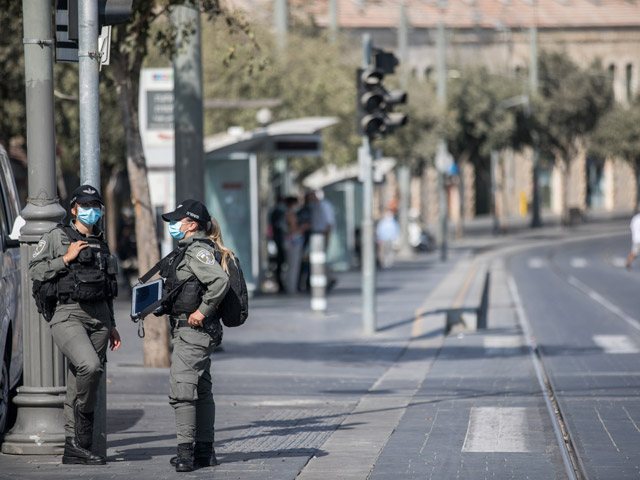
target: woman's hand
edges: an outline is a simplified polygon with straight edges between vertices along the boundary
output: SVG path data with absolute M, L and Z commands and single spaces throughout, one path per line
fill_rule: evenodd
M 63 261 L 67 264 L 76 259 L 81 251 L 88 246 L 88 242 L 80 240 L 70 244 L 67 251 L 63 256 Z
M 116 350 L 120 347 L 121 343 L 121 339 L 119 333 L 116 328 L 115 326 L 111 328 L 110 337 L 110 349 L 112 350 Z
M 197 309 L 196 311 L 189 316 L 188 321 L 189 325 L 193 327 L 202 327 L 203 325 L 203 321 L 206 317 Z

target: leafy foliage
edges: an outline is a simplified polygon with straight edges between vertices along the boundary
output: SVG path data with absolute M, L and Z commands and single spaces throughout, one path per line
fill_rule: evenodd
M 0 65 L 2 65 L 2 81 L 0 81 L 0 141 L 8 150 L 10 139 L 17 137 L 26 138 L 26 121 L 24 71 L 23 44 L 22 3 L 10 0 L 0 0 L 0 33 Z
M 610 79 L 600 64 L 595 62 L 585 69 L 580 68 L 564 53 L 552 53 L 544 52 L 540 57 L 540 98 L 535 107 L 536 121 L 536 129 L 540 135 L 541 145 L 555 154 L 559 161 L 568 162 L 576 155 L 577 141 L 585 138 L 596 126 L 600 118 L 612 107 L 614 99 Z
M 590 140 L 589 150 L 592 155 L 604 158 L 611 156 L 619 157 L 633 164 L 640 163 L 640 130 L 638 127 L 640 124 L 640 102 L 637 101 L 628 108 L 618 106 L 605 114 L 599 122 Z
M 402 106 L 397 110 L 408 114 L 408 123 L 375 145 L 382 148 L 385 156 L 394 157 L 401 163 L 414 167 L 423 164 L 425 160 L 434 159 L 437 140 L 437 134 L 442 128 L 444 121 L 437 104 L 434 88 L 430 83 L 419 81 L 413 77 L 406 82 L 406 89 L 408 96 L 407 105 Z M 385 80 L 385 83 L 393 84 Z
M 500 150 L 507 147 L 519 148 L 526 140 L 523 129 L 518 126 L 524 117 L 517 112 L 522 112 L 525 108 L 516 97 L 522 94 L 521 87 L 517 80 L 491 74 L 485 67 L 462 70 L 460 78 L 451 81 L 448 98 L 450 115 L 449 124 L 446 132 L 450 150 L 455 158 L 468 158 L 475 161 L 488 158 L 492 149 Z
M 258 53 L 251 44 L 239 42 L 236 33 L 221 28 L 219 22 L 203 26 L 202 45 L 216 45 L 216 48 L 203 48 L 203 78 L 205 99 L 248 100 L 265 99 L 278 101 L 279 105 L 271 108 L 274 122 L 294 118 L 314 116 L 336 116 L 340 123 L 324 132 L 324 154 L 327 161 L 337 164 L 344 164 L 354 160 L 358 138 L 354 133 L 355 85 L 354 78 L 355 64 L 344 58 L 342 45 L 335 45 L 324 42 L 322 37 L 311 37 L 305 33 L 290 33 L 288 40 L 288 50 L 279 53 L 270 34 L 255 25 L 251 25 L 255 40 L 261 46 Z M 209 109 L 205 110 L 205 125 L 206 135 L 221 132 L 232 126 L 241 126 L 247 129 L 259 127 L 255 116 L 259 108 L 247 108 L 239 104 L 237 108 Z M 321 163 L 321 159 L 300 158 L 291 163 L 292 167 L 300 171 L 308 171 Z

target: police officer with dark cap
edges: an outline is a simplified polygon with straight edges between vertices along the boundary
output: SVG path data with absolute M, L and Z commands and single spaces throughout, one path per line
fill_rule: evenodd
M 169 232 L 178 242 L 178 248 L 166 258 L 174 258 L 168 270 L 161 273 L 166 279 L 164 290 L 165 294 L 180 285 L 177 293 L 168 296 L 169 300 L 164 306 L 164 312 L 170 316 L 173 349 L 170 372 L 170 403 L 175 410 L 178 449 L 177 456 L 170 460 L 178 472 L 190 472 L 196 467 L 206 467 L 218 464 L 213 447 L 214 437 L 215 406 L 212 393 L 212 381 L 210 373 L 211 355 L 222 338 L 222 330 L 216 310 L 229 288 L 229 278 L 215 257 L 215 245 L 209 237 L 213 232 L 213 223 L 207 209 L 201 202 L 194 200 L 185 200 L 174 211 L 161 215 L 169 223 Z
M 62 464 L 104 465 L 106 458 L 92 453 L 93 422 L 99 384 L 102 374 L 108 345 L 113 350 L 117 349 L 121 342 L 115 323 L 112 299 L 117 295 L 117 266 L 115 257 L 111 255 L 97 223 L 102 215 L 104 205 L 97 189 L 89 185 L 82 185 L 72 192 L 70 211 L 73 217 L 69 225 L 58 225 L 44 235 L 37 245 L 29 265 L 29 273 L 34 285 L 34 296 L 45 318 L 49 322 L 53 340 L 68 359 L 67 392 L 64 406 L 65 432 L 66 438 Z

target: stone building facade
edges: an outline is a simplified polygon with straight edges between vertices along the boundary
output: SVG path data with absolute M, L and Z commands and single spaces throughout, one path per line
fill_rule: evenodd
M 362 33 L 370 33 L 375 46 L 393 50 L 417 78 L 434 81 L 436 74 L 437 48 L 436 35 L 440 23 L 446 28 L 446 54 L 449 79 L 455 79 L 459 69 L 467 65 L 486 65 L 494 74 L 523 78 L 523 94 L 528 90 L 528 73 L 532 55 L 531 43 L 533 26 L 537 34 L 537 50 L 563 50 L 579 65 L 586 66 L 598 58 L 612 78 L 616 100 L 624 106 L 638 94 L 640 78 L 640 3 L 626 0 L 447 0 L 443 1 L 405 0 L 401 2 L 386 0 L 320 0 L 312 2 L 294 0 L 289 3 L 289 14 L 312 19 L 317 26 L 337 31 L 353 40 L 348 42 L 356 50 L 360 49 Z M 607 210 L 632 209 L 635 201 L 636 182 L 630 166 L 618 159 L 589 159 L 583 152 L 570 163 L 567 201 L 569 207 L 585 210 Z M 532 155 L 530 149 L 522 152 L 501 152 L 495 177 L 498 187 L 496 210 L 506 217 L 526 214 L 532 195 Z M 462 197 L 450 205 L 462 210 L 451 214 L 468 218 L 485 212 L 491 185 L 482 184 L 490 175 L 486 172 L 474 172 L 472 165 L 461 165 L 463 180 L 449 189 L 449 195 L 462 191 Z M 425 167 L 420 179 L 412 183 L 412 205 L 421 211 L 423 219 L 431 223 L 437 218 L 436 175 L 431 167 Z M 548 157 L 542 163 L 540 182 L 543 209 L 557 214 L 562 210 L 562 170 Z M 249 11 L 258 12 L 264 22 L 272 22 L 274 2 L 265 0 L 235 0 Z M 331 5 L 338 7 L 333 16 L 330 11 Z

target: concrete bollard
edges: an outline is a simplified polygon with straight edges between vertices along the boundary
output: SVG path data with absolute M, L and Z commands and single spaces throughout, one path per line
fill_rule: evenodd
M 325 235 L 321 233 L 319 234 L 312 234 L 310 238 L 310 276 L 311 298 L 311 311 L 325 312 L 327 308 L 326 289 L 327 285 L 326 264 L 325 241 Z

